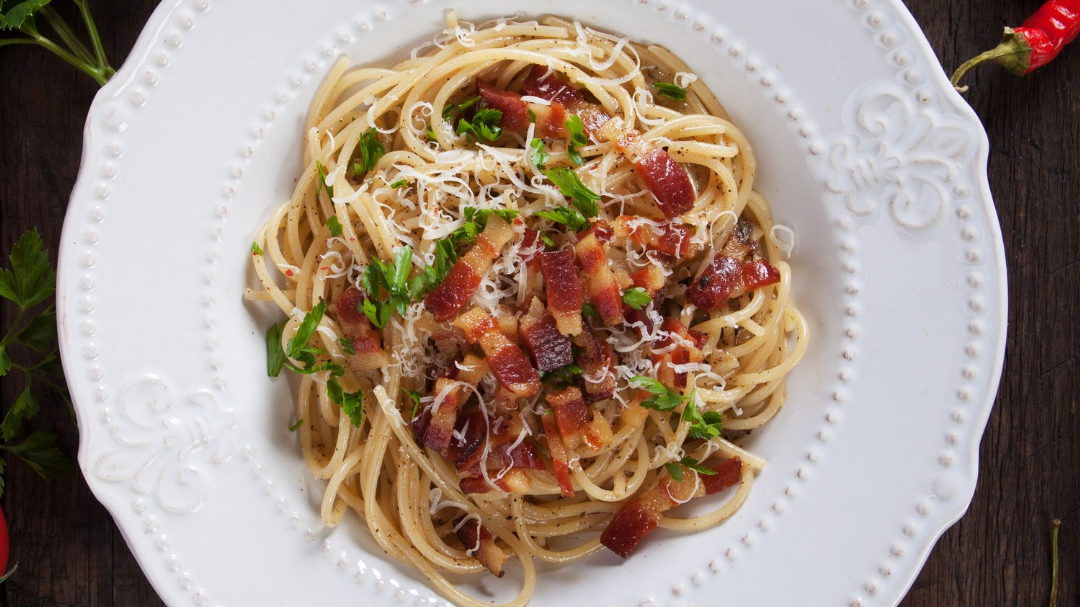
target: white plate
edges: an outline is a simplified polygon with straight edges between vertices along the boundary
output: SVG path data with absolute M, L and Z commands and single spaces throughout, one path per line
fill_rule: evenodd
M 713 88 L 755 146 L 759 160 L 758 189 L 771 200 L 776 216 L 799 234 L 793 259 L 796 300 L 812 321 L 812 349 L 790 379 L 789 402 L 775 421 L 755 435 L 753 448 L 770 461 L 739 514 L 716 529 L 690 536 L 657 534 L 625 564 L 607 553 L 570 568 L 543 573 L 534 605 L 892 606 L 904 594 L 939 534 L 965 511 L 975 487 L 978 445 L 1002 368 L 1006 312 L 1004 252 L 985 173 L 988 144 L 976 116 L 951 89 L 921 32 L 899 0 L 741 1 L 457 0 L 463 18 L 477 20 L 518 11 L 557 13 L 671 48 Z M 345 52 L 361 63 L 401 55 L 440 29 L 447 1 L 332 0 L 302 5 L 288 0 L 167 0 L 159 6 L 120 73 L 97 95 L 88 118 L 82 167 L 64 226 L 58 297 L 62 352 L 81 427 L 80 465 L 94 493 L 109 508 L 150 580 L 169 606 L 382 605 L 442 603 L 416 574 L 383 558 L 357 519 L 330 531 L 320 526 L 317 504 L 321 489 L 306 473 L 289 427 L 292 392 L 286 381 L 266 378 L 263 336 L 269 307 L 243 304 L 253 231 L 288 193 L 299 170 L 301 120 L 313 91 L 335 57 Z

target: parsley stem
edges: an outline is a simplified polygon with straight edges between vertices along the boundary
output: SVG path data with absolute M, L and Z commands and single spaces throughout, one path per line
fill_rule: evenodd
M 68 49 L 75 55 L 87 63 L 92 63 L 94 58 L 86 47 L 78 38 L 66 21 L 53 10 L 51 6 L 46 6 L 41 9 L 40 13 L 58 34 L 62 42 L 67 45 Z
M 75 56 L 42 35 L 28 22 L 22 25 L 19 30 L 31 38 L 33 42 L 52 52 L 60 58 L 93 78 L 98 84 L 103 86 L 107 81 L 104 71 Z
M 1052 521 L 1053 527 L 1051 537 L 1052 569 L 1051 589 L 1049 607 L 1057 607 L 1059 564 L 1059 552 L 1058 541 L 1059 531 L 1061 523 L 1060 519 L 1056 519 Z
M 104 80 L 102 84 L 110 78 L 115 73 L 115 69 L 110 66 L 104 50 L 100 36 L 87 4 L 85 0 L 73 0 L 79 7 L 82 17 L 87 29 L 95 53 L 97 66 L 100 70 Z
M 7 332 L 0 342 L 0 348 L 4 348 L 17 331 L 20 325 L 25 311 L 20 307 L 16 313 L 15 319 L 10 326 Z

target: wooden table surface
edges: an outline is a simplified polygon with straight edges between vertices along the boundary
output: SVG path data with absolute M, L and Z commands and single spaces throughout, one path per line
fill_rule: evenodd
M 968 514 L 942 537 L 902 606 L 908 607 L 1048 605 L 1050 581 L 1050 520 L 1062 519 L 1060 607 L 1080 606 L 1080 356 L 1080 46 L 1078 42 L 1053 64 L 1019 80 L 994 67 L 986 67 L 967 78 L 973 89 L 966 96 L 986 126 L 991 144 L 989 176 L 1002 226 L 1008 260 L 1010 311 L 1006 359 L 1000 392 L 981 445 L 980 482 Z M 18 574 L 0 588 L 0 604 L 10 607 L 81 606 L 153 606 L 162 604 L 141 572 L 113 521 L 79 476 L 45 484 L 19 461 L 8 464 L 2 505 L 10 526 L 12 561 L 21 563 Z M 79 166 L 84 117 L 97 88 L 93 81 L 40 49 L 28 47 L 0 48 L 0 249 L 6 253 L 21 232 L 37 226 L 55 258 L 64 212 Z M 1042 0 L 906 0 L 947 70 L 995 43 L 1003 25 L 1020 23 Z M 121 65 L 157 2 L 150 0 L 90 0 L 112 65 Z M 45 401 L 34 426 L 59 433 L 63 449 L 73 457 L 77 450 L 78 434 L 60 402 Z M 0 379 L 3 409 L 15 400 L 22 385 Z M 13 311 L 5 306 L 0 326 L 7 328 Z M 68 15 L 66 3 L 53 3 Z

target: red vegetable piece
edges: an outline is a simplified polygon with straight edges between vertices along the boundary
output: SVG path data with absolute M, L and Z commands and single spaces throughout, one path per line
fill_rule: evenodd
M 694 206 L 695 198 L 693 186 L 686 171 L 664 149 L 656 149 L 646 155 L 635 163 L 636 171 L 655 198 L 660 209 L 666 217 L 673 218 L 687 212 Z
M 499 125 L 508 130 L 519 131 L 528 129 L 529 124 L 528 109 L 528 104 L 521 99 L 521 95 L 515 92 L 503 90 L 493 85 L 477 81 L 477 90 L 485 107 L 497 110 L 501 113 Z
M 537 369 L 542 372 L 551 371 L 569 365 L 573 363 L 572 345 L 568 337 L 560 332 L 553 317 L 544 307 L 540 300 L 534 298 L 531 303 L 528 312 L 520 321 L 519 329 L 525 345 L 536 363 Z

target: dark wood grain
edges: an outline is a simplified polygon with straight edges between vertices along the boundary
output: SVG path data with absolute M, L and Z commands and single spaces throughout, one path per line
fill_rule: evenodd
M 902 607 L 978 606 L 1029 607 L 1048 604 L 1050 579 L 1049 533 L 1051 519 L 1062 518 L 1060 607 L 1080 605 L 1080 344 L 1080 43 L 1053 64 L 1020 80 L 990 66 L 970 74 L 968 99 L 986 125 L 992 147 L 989 172 L 1009 259 L 1010 321 L 1005 369 L 999 397 L 982 442 L 979 486 L 968 514 L 942 537 Z M 8 468 L 3 505 L 11 527 L 12 559 L 21 563 L 19 575 L 0 588 L 0 603 L 9 607 L 161 606 L 105 509 L 94 499 L 81 476 L 46 485 L 18 462 Z M 0 55 L 0 249 L 6 251 L 21 232 L 35 225 L 55 255 L 66 205 L 79 164 L 84 116 L 97 87 L 90 79 L 34 48 L 3 48 Z M 1018 24 L 1041 0 L 908 0 L 908 4 L 947 70 L 994 43 L 1005 24 Z M 98 0 L 91 3 L 114 66 L 122 62 L 154 7 L 152 0 Z M 58 433 L 68 454 L 77 450 L 77 433 L 59 401 L 46 401 L 35 425 Z M 11 403 L 23 386 L 7 377 L 0 381 L 2 403 Z M 12 311 L 4 307 L 0 324 L 8 326 Z

